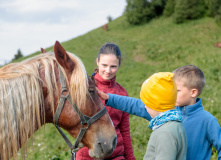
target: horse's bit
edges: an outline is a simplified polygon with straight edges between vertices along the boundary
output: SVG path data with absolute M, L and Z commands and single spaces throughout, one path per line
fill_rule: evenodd
M 59 66 L 60 65 L 58 65 L 60 80 L 61 85 L 62 89 L 61 91 L 61 95 L 57 109 L 54 116 L 54 124 L 71 150 L 71 160 L 75 160 L 76 158 L 76 153 L 79 149 L 80 148 L 79 144 L 84 136 L 85 133 L 89 126 L 102 116 L 107 112 L 106 107 L 105 107 L 97 113 L 92 117 L 89 117 L 83 114 L 80 110 L 75 103 L 72 104 L 69 92 L 68 91 L 66 85 L 66 81 L 64 76 Z M 81 128 L 76 140 L 74 144 L 72 145 L 71 141 L 68 138 L 64 133 L 60 127 L 58 125 L 58 121 L 64 105 L 65 101 L 66 100 L 70 103 L 72 107 L 78 115 L 80 119 L 81 123 Z M 68 92 L 65 96 L 63 93 L 63 92 Z

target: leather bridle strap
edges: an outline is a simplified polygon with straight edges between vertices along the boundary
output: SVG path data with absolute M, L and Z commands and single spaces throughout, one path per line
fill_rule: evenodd
M 71 150 L 72 154 L 72 157 L 74 154 L 74 160 L 75 158 L 77 150 L 78 152 L 80 142 L 84 136 L 85 133 L 89 126 L 102 116 L 107 112 L 106 107 L 105 107 L 97 113 L 92 117 L 89 117 L 83 114 L 80 110 L 75 103 L 72 104 L 71 98 L 66 86 L 66 80 L 58 64 L 59 76 L 62 90 L 61 91 L 61 96 L 55 113 L 54 118 L 54 124 L 57 129 L 62 136 L 65 141 Z M 78 115 L 80 119 L 81 123 L 81 128 L 74 145 L 71 142 L 58 125 L 58 121 L 63 108 L 64 104 L 66 100 L 70 103 L 72 107 Z M 67 92 L 66 96 L 65 94 L 64 96 L 64 92 Z

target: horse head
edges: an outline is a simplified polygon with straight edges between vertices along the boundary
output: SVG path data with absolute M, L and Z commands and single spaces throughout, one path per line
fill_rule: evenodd
M 77 108 L 87 117 L 92 117 L 103 109 L 104 107 L 98 95 L 94 82 L 87 76 L 86 71 L 81 71 L 79 74 L 79 69 L 85 70 L 84 66 L 77 57 L 71 54 L 68 54 L 60 44 L 59 42 L 56 42 L 54 46 L 54 53 L 57 61 L 60 66 L 64 70 L 64 74 L 66 74 L 67 82 L 67 89 L 71 96 L 71 102 L 77 104 Z M 92 124 L 88 128 L 83 137 L 81 141 L 83 144 L 89 148 L 89 156 L 96 158 L 103 158 L 109 156 L 113 151 L 116 145 L 116 133 L 112 122 L 108 114 L 108 112 L 100 117 Z M 65 129 L 71 135 L 76 138 L 79 134 L 81 128 L 83 127 L 77 114 L 78 111 L 74 110 L 72 104 L 65 101 L 63 109 L 58 120 L 58 125 Z M 59 99 L 60 95 L 55 98 L 55 108 L 59 103 Z M 59 93 L 63 92 L 59 81 L 58 83 L 59 89 Z

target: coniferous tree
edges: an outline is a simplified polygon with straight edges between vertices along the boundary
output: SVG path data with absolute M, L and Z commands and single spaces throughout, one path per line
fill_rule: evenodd
M 23 55 L 20 49 L 18 49 L 17 54 L 14 55 L 14 59 L 12 60 L 16 60 L 22 57 L 23 57 Z

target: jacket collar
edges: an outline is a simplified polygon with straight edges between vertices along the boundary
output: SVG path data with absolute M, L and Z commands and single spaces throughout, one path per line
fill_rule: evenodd
M 203 109 L 202 102 L 200 98 L 197 98 L 196 101 L 196 103 L 192 105 L 179 107 L 176 106 L 176 109 L 182 112 L 181 113 L 183 116 L 185 114 L 186 115 L 190 115 L 195 113 Z
M 116 81 L 116 75 L 113 79 L 109 80 L 106 80 L 101 77 L 99 73 L 96 73 L 94 77 L 96 81 L 97 84 L 99 85 L 99 84 L 103 85 L 110 86 L 110 87 L 114 85 L 116 83 L 115 79 Z

